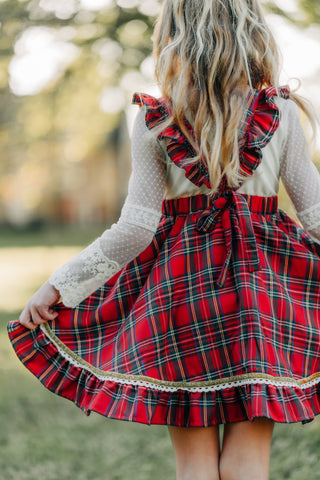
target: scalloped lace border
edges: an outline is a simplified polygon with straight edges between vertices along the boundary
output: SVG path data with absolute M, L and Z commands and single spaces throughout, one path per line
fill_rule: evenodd
M 69 261 L 57 270 L 53 272 L 49 279 L 49 283 L 55 287 L 59 291 L 64 303 L 67 307 L 75 308 L 82 301 L 120 270 L 120 266 L 117 262 L 110 259 L 104 255 L 100 245 L 100 237 L 93 242 L 93 243 L 83 250 L 77 255 L 77 259 L 82 262 L 82 270 L 78 273 L 71 268 Z M 84 273 L 88 275 L 88 279 L 82 279 L 81 277 Z
M 82 369 L 88 372 L 100 380 L 104 381 L 108 380 L 116 383 L 132 385 L 137 385 L 161 391 L 174 392 L 181 390 L 192 392 L 211 392 L 245 385 L 256 384 L 263 384 L 272 385 L 278 387 L 285 387 L 298 388 L 302 390 L 309 388 L 320 383 L 320 372 L 304 379 L 296 380 L 285 377 L 276 378 L 264 373 L 255 373 L 244 375 L 238 375 L 242 379 L 236 380 L 225 381 L 198 382 L 202 384 L 211 384 L 208 386 L 198 387 L 200 386 L 191 387 L 182 382 L 169 382 L 158 380 L 154 381 L 144 380 L 148 377 L 146 377 L 109 372 L 104 372 L 90 365 L 75 354 L 58 339 L 52 332 L 47 324 L 43 324 L 39 327 L 55 346 L 61 355 L 74 366 Z M 178 386 L 168 386 L 174 384 Z

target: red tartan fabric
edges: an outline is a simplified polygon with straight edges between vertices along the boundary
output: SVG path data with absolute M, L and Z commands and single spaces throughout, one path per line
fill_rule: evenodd
M 73 401 L 87 414 L 94 411 L 111 418 L 154 424 L 185 426 L 207 426 L 265 416 L 277 422 L 309 422 L 320 412 L 319 378 L 320 338 L 319 245 L 311 241 L 298 224 L 277 208 L 277 197 L 243 196 L 247 201 L 257 242 L 261 270 L 238 275 L 233 266 L 228 270 L 224 288 L 215 287 L 215 280 L 220 274 L 225 260 L 226 250 L 222 220 L 218 218 L 214 236 L 197 232 L 197 223 L 209 202 L 206 194 L 186 198 L 164 200 L 161 220 L 153 241 L 144 251 L 76 309 L 58 306 L 59 318 L 45 329 L 29 331 L 16 322 L 9 323 L 9 335 L 17 354 L 24 364 L 51 391 Z
M 221 288 L 225 285 L 227 270 L 233 256 L 233 265 L 240 275 L 246 270 L 255 271 L 260 268 L 256 244 L 249 211 L 245 199 L 229 186 L 225 175 L 220 182 L 218 193 L 212 199 L 212 205 L 206 209 L 198 223 L 200 231 L 204 233 L 214 229 L 217 217 L 221 215 L 227 248 L 226 259 L 217 283 Z M 255 170 L 261 162 L 262 156 L 262 148 L 268 144 L 279 125 L 280 112 L 273 98 L 278 95 L 284 98 L 288 99 L 290 95 L 289 87 L 282 87 L 278 91 L 273 86 L 249 93 L 247 108 L 239 132 L 239 141 L 240 163 L 242 171 L 248 177 L 253 174 Z M 186 165 L 181 161 L 186 158 L 195 157 L 196 153 L 178 126 L 174 123 L 158 134 L 158 139 L 169 138 L 170 142 L 166 145 L 168 153 L 174 163 L 185 170 L 185 177 L 200 187 L 204 182 L 210 189 L 210 181 L 207 167 L 199 160 L 190 165 Z M 146 105 L 146 126 L 151 129 L 160 124 L 166 118 L 172 114 L 171 108 L 164 97 L 157 99 L 148 95 L 134 93 L 132 103 L 140 105 Z M 238 242 L 233 242 L 232 238 L 234 231 L 238 231 Z M 185 119 L 185 124 L 190 133 L 192 133 L 192 126 Z
M 150 245 L 75 309 L 70 309 L 61 304 L 57 306 L 59 315 L 57 320 L 33 331 L 27 330 L 16 321 L 8 324 L 9 337 L 20 360 L 51 391 L 71 400 L 88 414 L 94 411 L 111 418 L 150 424 L 185 426 L 205 426 L 264 417 L 285 423 L 311 421 L 320 411 L 320 247 L 297 223 L 278 208 L 277 197 L 248 196 L 228 189 L 224 183 L 215 198 L 203 194 L 163 201 L 161 219 Z M 242 131 L 243 165 L 251 175 L 261 159 L 261 149 L 270 139 L 278 124 L 279 118 L 272 100 L 274 89 L 265 89 L 252 97 Z M 180 156 L 189 153 L 186 141 L 179 137 L 172 139 L 171 159 L 179 166 Z M 153 110 L 147 110 L 146 122 L 158 122 L 167 112 L 160 100 Z M 204 181 L 205 172 L 199 173 L 195 167 L 186 174 L 193 182 Z M 285 99 L 289 92 L 283 89 L 282 94 Z M 173 147 L 174 139 L 179 146 Z

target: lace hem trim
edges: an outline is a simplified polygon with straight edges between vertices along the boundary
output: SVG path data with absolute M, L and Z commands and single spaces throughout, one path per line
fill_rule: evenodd
M 121 213 L 121 221 L 123 220 L 124 222 L 142 227 L 149 230 L 153 232 L 157 229 L 161 217 L 161 213 L 159 211 L 138 205 L 132 204 L 124 204 Z
M 75 367 L 80 368 L 95 376 L 98 379 L 104 381 L 111 381 L 122 384 L 142 386 L 156 390 L 170 392 L 181 390 L 193 392 L 210 392 L 215 391 L 252 384 L 265 384 L 280 387 L 298 388 L 302 390 L 309 388 L 320 383 L 320 372 L 308 377 L 299 380 L 295 380 L 289 377 L 276 377 L 263 373 L 258 372 L 249 374 L 240 375 L 226 379 L 222 379 L 214 381 L 200 382 L 172 382 L 154 379 L 138 375 L 127 375 L 114 372 L 109 372 L 103 371 L 91 365 L 79 357 L 61 342 L 53 333 L 47 323 L 43 324 L 39 327 L 55 346 L 60 354 Z M 190 383 L 192 383 L 197 386 L 190 387 Z
M 81 272 L 77 273 L 72 270 L 72 266 L 67 263 L 54 272 L 49 279 L 49 283 L 57 289 L 62 297 L 62 301 L 66 307 L 74 308 L 103 284 L 122 268 L 116 261 L 113 261 L 104 255 L 100 245 L 100 239 L 97 239 L 88 247 L 78 254 L 77 259 L 81 261 Z M 85 274 L 89 274 L 89 278 L 85 279 L 81 278 Z
M 311 230 L 319 226 L 320 224 L 320 203 L 317 204 L 303 211 L 299 212 L 297 212 L 297 215 L 299 219 L 307 230 Z

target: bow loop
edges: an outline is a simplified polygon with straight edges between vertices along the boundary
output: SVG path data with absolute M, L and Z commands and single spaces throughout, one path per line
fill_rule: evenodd
M 232 257 L 235 261 L 233 266 L 235 271 L 243 272 L 246 271 L 252 272 L 260 269 L 260 265 L 255 235 L 252 224 L 250 211 L 246 199 L 240 194 L 233 190 L 229 189 L 212 200 L 212 204 L 203 211 L 200 216 L 197 223 L 197 230 L 201 233 L 208 233 L 213 231 L 219 219 L 221 219 L 224 235 L 224 240 L 226 247 L 226 258 L 222 270 L 216 283 L 222 288 L 225 284 L 227 274 Z
M 222 214 L 230 205 L 232 200 L 232 196 L 227 192 L 222 196 L 218 197 L 214 199 L 212 205 L 211 205 L 203 211 L 198 221 L 197 226 L 197 230 L 201 233 L 206 233 L 211 232 L 214 228 L 217 220 Z

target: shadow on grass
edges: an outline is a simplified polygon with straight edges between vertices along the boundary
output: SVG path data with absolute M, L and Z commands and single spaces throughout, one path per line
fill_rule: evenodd
M 175 480 L 175 462 L 167 427 L 154 425 L 150 426 L 104 418 L 96 414 L 87 417 L 69 401 L 60 398 L 47 391 L 18 361 L 7 339 L 6 330 L 7 321 L 17 318 L 18 314 L 10 314 L 0 313 L 0 379 L 1 385 L 0 408 L 0 465 L 1 479 L 12 480 L 35 480 L 43 478 L 47 480 L 124 480 L 129 478 L 133 480 Z M 300 424 L 284 425 L 279 423 L 275 427 L 271 455 L 270 480 L 320 480 L 319 458 L 320 446 L 320 420 L 318 416 L 314 421 L 304 426 Z

